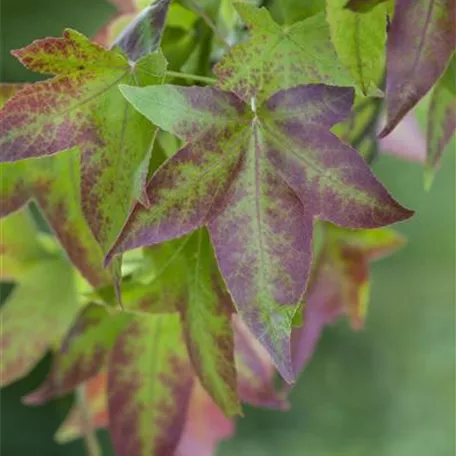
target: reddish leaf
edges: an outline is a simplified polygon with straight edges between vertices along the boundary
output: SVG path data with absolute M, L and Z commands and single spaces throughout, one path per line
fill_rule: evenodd
M 387 124 L 379 136 L 384 137 L 392 131 L 404 116 L 432 87 L 444 71 L 455 48 L 456 36 L 456 0 L 397 0 L 394 14 L 388 36 L 387 51 L 387 111 L 388 119 Z
M 136 108 L 158 126 L 188 142 L 157 171 L 148 186 L 147 191 L 152 207 L 148 210 L 138 204 L 108 257 L 141 246 L 154 244 L 186 234 L 204 225 L 208 226 L 222 273 L 242 318 L 267 349 L 282 376 L 289 382 L 293 381 L 289 341 L 292 319 L 305 288 L 311 259 L 311 242 L 313 221 L 315 216 L 350 228 L 374 228 L 408 218 L 413 214 L 398 204 L 375 178 L 364 161 L 353 148 L 345 145 L 329 132 L 330 127 L 348 115 L 353 99 L 353 90 L 320 85 L 302 86 L 276 93 L 262 105 L 246 105 L 234 94 L 212 88 L 163 86 L 140 89 L 122 86 L 123 92 Z
M 404 244 L 404 239 L 392 230 L 386 229 L 363 231 L 348 231 L 328 225 L 325 228 L 326 234 L 325 243 L 319 256 L 317 265 L 305 297 L 305 303 L 303 307 L 303 325 L 292 332 L 292 344 L 293 364 L 296 374 L 300 373 L 309 361 L 313 353 L 324 326 L 334 323 L 341 314 L 348 314 L 354 329 L 360 329 L 363 325 L 369 290 L 369 279 L 368 262 L 382 257 L 391 253 Z
M 109 360 L 108 369 L 108 399 L 110 430 L 113 443 L 117 456 L 171 456 L 177 446 L 185 424 L 187 408 L 191 393 L 193 381 L 193 374 L 182 337 L 182 330 L 177 315 L 169 314 L 137 318 L 132 321 L 117 340 Z
M 90 426 L 93 430 L 108 427 L 108 413 L 107 408 L 106 385 L 107 380 L 106 376 L 106 372 L 102 371 L 90 379 L 84 384 L 85 404 L 88 413 L 89 423 L 83 422 L 88 418 L 84 414 L 79 403 L 76 403 L 71 409 L 64 421 L 56 432 L 55 437 L 56 441 L 60 443 L 65 443 L 80 437 L 84 435 L 85 427 Z
M 91 304 L 82 311 L 66 336 L 58 352 L 55 356 L 49 375 L 41 386 L 34 392 L 24 398 L 25 404 L 35 405 L 44 403 L 55 397 L 61 396 L 73 390 L 80 384 L 97 374 L 105 364 L 108 355 L 115 342 L 117 336 L 130 320 L 131 316 L 125 313 L 110 315 L 107 310 L 99 306 Z
M 174 456 L 213 456 L 217 445 L 221 439 L 225 439 L 232 436 L 234 432 L 234 425 L 232 420 L 228 419 L 212 400 L 198 382 L 196 382 L 192 392 L 183 434 Z

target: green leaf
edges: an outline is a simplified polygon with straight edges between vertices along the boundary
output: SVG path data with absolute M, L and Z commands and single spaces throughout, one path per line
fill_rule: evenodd
M 301 0 L 274 0 L 269 2 L 268 3 L 268 9 L 274 19 L 275 20 L 280 23 L 289 25 L 307 18 L 316 14 L 324 11 L 325 7 L 325 0 L 307 0 L 304 2 Z
M 107 356 L 112 348 L 118 335 L 133 317 L 125 312 L 111 314 L 105 309 L 97 305 L 91 304 L 82 310 L 67 334 L 54 358 L 52 367 L 48 376 L 39 388 L 24 398 L 25 404 L 41 404 L 72 391 L 79 385 L 97 374 L 105 365 Z
M 115 451 L 117 456 L 170 456 L 177 446 L 186 420 L 186 414 L 193 383 L 193 372 L 182 337 L 182 330 L 178 315 L 169 314 L 135 318 L 118 338 L 108 363 L 108 392 L 109 428 Z
M 354 12 L 365 13 L 371 12 L 377 5 L 387 2 L 390 2 L 390 0 L 344 0 L 345 8 Z
M 433 90 L 428 113 L 427 136 L 427 145 L 426 168 L 425 172 L 426 186 L 429 188 L 432 182 L 436 168 L 446 147 L 454 136 L 456 128 L 456 91 L 455 87 L 456 75 L 456 57 L 454 54 L 447 69 Z
M 301 84 L 320 83 L 342 86 L 353 86 L 354 82 L 344 67 L 340 64 L 330 39 L 328 26 L 323 13 L 311 17 L 288 28 L 283 28 L 273 21 L 268 11 L 264 8 L 259 9 L 243 3 L 236 3 L 236 8 L 243 20 L 250 28 L 251 36 L 247 41 L 234 46 L 226 56 L 213 68 L 220 80 L 219 86 L 223 89 L 237 93 L 244 101 L 249 102 L 254 96 L 258 103 L 266 99 L 278 90 L 285 89 Z
M 365 14 L 361 14 L 345 9 L 346 0 L 327 0 L 326 16 L 330 29 L 331 38 L 340 61 L 346 66 L 364 95 L 379 95 L 377 84 L 382 78 L 385 62 L 385 50 L 387 31 L 387 10 L 386 5 L 382 5 Z
M 305 288 L 311 260 L 311 242 L 314 218 L 318 217 L 351 228 L 373 228 L 408 218 L 412 213 L 400 206 L 374 177 L 365 163 L 355 150 L 345 145 L 329 132 L 330 127 L 347 116 L 353 101 L 353 90 L 319 85 L 297 87 L 276 93 L 263 104 L 243 104 L 236 94 L 220 91 L 214 88 L 164 86 L 141 89 L 123 86 L 121 90 L 133 105 L 155 124 L 186 141 L 185 145 L 156 172 L 147 189 L 151 205 L 150 209 L 137 205 L 108 257 L 140 246 L 151 245 L 182 236 L 204 225 L 208 227 L 220 268 L 239 312 L 248 326 L 269 351 L 282 376 L 292 382 L 289 340 L 292 319 Z
M 0 314 L 2 329 L 0 336 L 0 349 L 2 353 L 0 383 L 5 386 L 25 376 L 51 347 L 54 343 L 59 342 L 69 328 L 72 321 L 78 310 L 78 304 L 74 272 L 69 263 L 59 255 L 43 259 L 27 269 L 1 309 Z
M 4 162 L 52 154 L 78 146 L 81 153 L 81 179 L 82 207 L 90 227 L 104 249 L 111 245 L 124 223 L 133 203 L 141 198 L 150 159 L 151 146 L 155 131 L 145 119 L 129 107 L 116 86 L 121 82 L 140 85 L 158 84 L 163 80 L 166 63 L 160 52 L 142 58 L 133 65 L 119 51 L 108 51 L 90 41 L 78 32 L 68 29 L 62 38 L 48 38 L 36 41 L 30 45 L 13 53 L 27 68 L 43 73 L 50 73 L 56 76 L 46 81 L 27 86 L 8 101 L 0 113 L 0 160 Z

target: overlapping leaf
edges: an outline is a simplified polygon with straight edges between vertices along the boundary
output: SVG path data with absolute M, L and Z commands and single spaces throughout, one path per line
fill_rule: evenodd
M 366 13 L 372 11 L 375 6 L 386 2 L 390 0 L 345 0 L 345 8 L 355 12 Z
M 78 145 L 81 152 L 81 179 L 82 207 L 89 224 L 96 237 L 105 249 L 112 243 L 124 223 L 133 202 L 140 198 L 147 173 L 151 147 L 155 129 L 141 116 L 129 107 L 118 90 L 117 83 L 124 82 L 141 85 L 158 83 L 164 78 L 165 62 L 161 54 L 153 54 L 142 58 L 132 66 L 124 55 L 116 51 L 107 51 L 75 31 L 66 30 L 63 37 L 40 40 L 14 53 L 24 65 L 35 71 L 56 74 L 53 79 L 26 87 L 9 100 L 0 113 L 0 161 L 11 161 L 53 154 Z
M 456 56 L 453 57 L 448 68 L 435 87 L 433 91 L 428 114 L 427 137 L 427 153 L 426 157 L 427 175 L 427 184 L 430 185 L 434 172 L 445 149 L 456 131 Z
M 182 329 L 177 314 L 165 314 L 133 319 L 117 340 L 109 360 L 108 369 L 108 391 L 109 423 L 111 436 L 117 456 L 170 456 L 176 449 L 186 421 L 186 413 L 192 390 L 193 380 L 193 373 L 182 336 Z
M 384 137 L 391 132 L 403 117 L 433 86 L 444 71 L 455 48 L 456 36 L 456 0 L 397 0 L 393 18 L 388 35 L 387 50 L 387 124 L 379 136 Z
M 381 5 L 369 12 L 362 14 L 345 9 L 346 0 L 328 0 L 326 8 L 326 15 L 329 25 L 331 38 L 340 61 L 347 67 L 357 84 L 365 95 L 378 95 L 377 83 L 381 80 L 384 72 L 387 17 L 387 10 L 386 5 Z
M 277 20 L 277 22 L 285 24 L 292 24 L 324 11 L 325 7 L 325 0 L 308 0 L 304 2 L 300 0 L 271 0 L 267 5 L 272 17 Z
M 375 178 L 356 151 L 342 143 L 327 130 L 348 115 L 353 99 L 353 90 L 320 85 L 302 86 L 276 93 L 262 105 L 246 105 L 234 94 L 211 88 L 168 86 L 142 88 L 122 87 L 124 94 L 135 107 L 157 125 L 186 141 L 186 145 L 162 166 L 148 185 L 147 191 L 151 204 L 150 210 L 137 205 L 109 256 L 140 246 L 150 245 L 181 236 L 204 225 L 208 226 L 221 270 L 242 318 L 271 354 L 282 376 L 288 381 L 293 380 L 290 357 L 289 339 L 292 319 L 305 287 L 310 266 L 312 227 L 314 216 L 350 228 L 373 228 L 408 218 L 412 213 L 401 207 Z
M 237 93 L 239 97 L 248 102 L 255 96 L 261 102 L 278 90 L 285 89 L 301 84 L 324 83 L 342 86 L 352 86 L 354 82 L 344 67 L 340 64 L 330 39 L 328 26 L 323 13 L 313 16 L 286 29 L 281 27 L 273 21 L 268 11 L 263 8 L 259 9 L 247 4 L 237 3 L 236 8 L 243 20 L 250 28 L 251 36 L 248 40 L 233 47 L 230 52 L 213 68 L 220 80 L 219 86 L 223 89 Z
M 54 357 L 53 364 L 48 376 L 42 385 L 34 392 L 25 397 L 24 402 L 33 405 L 44 403 L 51 399 L 65 394 L 73 390 L 79 385 L 97 374 L 106 363 L 106 359 L 115 342 L 118 335 L 131 319 L 131 315 L 124 312 L 113 315 L 109 314 L 107 310 L 99 306 L 92 304 L 83 309 L 65 338 L 60 348 Z
M 303 326 L 294 329 L 292 336 L 292 344 L 293 364 L 296 374 L 300 373 L 311 358 L 324 326 L 334 323 L 340 315 L 347 314 L 354 329 L 360 329 L 364 321 L 369 293 L 369 279 L 368 262 L 392 253 L 404 244 L 404 239 L 391 229 L 383 229 L 363 231 L 359 230 L 349 231 L 326 224 L 325 229 L 325 244 L 319 256 L 317 264 L 305 298 L 305 304 L 302 309 L 303 315 Z
M 44 252 L 38 261 L 30 261 L 30 257 L 19 256 L 17 260 L 26 261 L 20 275 L 15 276 L 19 281 L 7 299 L 0 312 L 2 330 L 0 336 L 1 365 L 0 382 L 3 387 L 26 375 L 49 349 L 64 336 L 78 310 L 78 305 L 75 274 L 71 266 L 59 253 L 55 254 Z M 6 239 L 7 245 L 3 244 L 3 255 L 14 255 L 15 251 L 21 255 L 24 251 L 25 243 L 20 250 L 7 248 L 18 244 Z M 16 220 L 19 214 L 14 214 L 12 219 L 8 218 L 2 221 L 2 233 L 11 220 Z M 16 235 L 21 235 L 24 231 L 18 231 Z M 26 218 L 22 218 L 23 223 L 27 222 Z M 19 261 L 15 265 L 22 265 Z M 27 254 L 32 252 L 27 249 Z
M 82 436 L 85 434 L 87 426 L 92 430 L 108 427 L 108 416 L 107 403 L 106 384 L 107 380 L 106 372 L 102 371 L 87 381 L 83 386 L 85 411 L 83 410 L 80 403 L 74 404 L 64 421 L 60 426 L 55 435 L 55 440 L 60 443 L 66 443 Z M 85 419 L 90 421 L 84 424 Z

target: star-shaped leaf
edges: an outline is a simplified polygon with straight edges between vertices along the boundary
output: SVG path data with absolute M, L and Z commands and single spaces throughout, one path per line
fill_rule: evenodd
M 137 205 L 108 257 L 136 247 L 155 244 L 184 235 L 204 225 L 208 227 L 220 268 L 236 305 L 246 324 L 269 351 L 282 376 L 290 383 L 294 377 L 291 365 L 289 340 L 293 315 L 305 289 L 311 261 L 311 244 L 313 220 L 317 217 L 349 228 L 374 228 L 408 218 L 412 213 L 399 205 L 376 179 L 358 153 L 329 132 L 331 126 L 348 115 L 353 99 L 353 90 L 321 85 L 302 86 L 278 92 L 262 104 L 245 104 L 234 94 L 213 88 L 164 86 L 143 88 L 122 87 L 122 91 L 132 104 L 155 124 L 185 140 L 186 144 L 157 171 L 147 187 L 150 209 Z
M 303 326 L 293 329 L 292 344 L 293 364 L 296 374 L 300 373 L 311 358 L 324 327 L 333 323 L 343 314 L 347 314 L 354 329 L 359 329 L 363 326 L 369 293 L 369 262 L 383 257 L 392 253 L 404 244 L 404 238 L 391 229 L 363 230 L 346 230 L 326 224 L 325 228 L 325 241 L 305 297 L 305 303 L 302 310 L 303 316 Z
M 132 320 L 117 340 L 108 362 L 108 400 L 110 433 L 117 456 L 168 456 L 173 454 L 179 442 L 186 420 L 186 413 L 191 394 L 194 376 L 182 336 L 182 329 L 177 314 L 150 315 Z
M 265 8 L 258 9 L 252 5 L 236 2 L 236 8 L 243 20 L 250 28 L 251 36 L 248 40 L 233 47 L 227 55 L 213 68 L 220 79 L 220 88 L 237 93 L 247 103 L 253 96 L 262 101 L 281 89 L 286 89 L 300 84 L 317 83 L 324 83 L 342 86 L 353 86 L 354 82 L 344 67 L 340 64 L 330 38 L 328 25 L 322 12 L 284 29 L 275 22 Z
M 331 38 L 340 61 L 347 67 L 363 94 L 375 96 L 382 93 L 377 89 L 377 84 L 382 78 L 384 70 L 387 21 L 387 10 L 386 5 L 381 5 L 369 12 L 362 14 L 345 9 L 346 0 L 332 0 L 327 2 L 326 17 L 329 24 Z
M 55 74 L 54 78 L 27 86 L 8 101 L 0 112 L 0 160 L 4 162 L 53 154 L 77 146 L 81 153 L 81 181 L 82 205 L 86 219 L 97 239 L 105 250 L 111 245 L 124 223 L 133 203 L 141 197 L 147 173 L 155 130 L 146 119 L 129 107 L 116 86 L 121 82 L 140 85 L 156 84 L 163 80 L 166 63 L 162 55 L 158 53 L 145 56 L 132 65 L 126 56 L 117 51 L 107 51 L 77 32 L 67 29 L 62 38 L 48 38 L 36 41 L 30 45 L 13 53 L 28 68 L 38 72 Z
M 387 50 L 387 123 L 380 135 L 382 137 L 390 133 L 404 116 L 432 87 L 445 70 L 455 49 L 456 11 L 456 0 L 397 0 L 393 18 L 388 35 Z

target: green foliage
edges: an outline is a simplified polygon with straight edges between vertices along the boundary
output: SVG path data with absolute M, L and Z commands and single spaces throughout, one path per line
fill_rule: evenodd
M 119 14 L 92 39 L 68 28 L 61 38 L 41 39 L 13 53 L 29 70 L 54 76 L 36 84 L 0 84 L 1 195 L 1 279 L 15 284 L 1 312 L 2 385 L 9 384 L 26 375 L 48 349 L 54 353 L 53 363 L 46 381 L 24 401 L 35 406 L 76 389 L 79 400 L 56 435 L 62 443 L 83 434 L 92 452 L 95 444 L 90 429 L 108 427 L 118 456 L 192 456 L 212 453 L 219 440 L 233 434 L 232 415 L 241 414 L 241 403 L 286 410 L 289 387 L 311 357 L 324 326 L 347 314 L 354 330 L 363 327 L 369 295 L 369 262 L 396 250 L 404 240 L 386 226 L 407 219 L 414 213 L 398 204 L 369 169 L 378 154 L 377 128 L 382 106 L 383 77 L 386 73 L 387 124 L 380 135 L 389 134 L 409 110 L 433 87 L 429 108 L 427 170 L 434 169 L 455 131 L 453 0 L 420 1 L 403 0 L 389 1 L 268 1 L 259 9 L 256 1 L 158 0 L 154 2 L 118 0 Z M 40 233 L 25 206 L 34 200 L 53 234 Z M 276 371 L 287 384 L 280 390 L 275 389 Z

